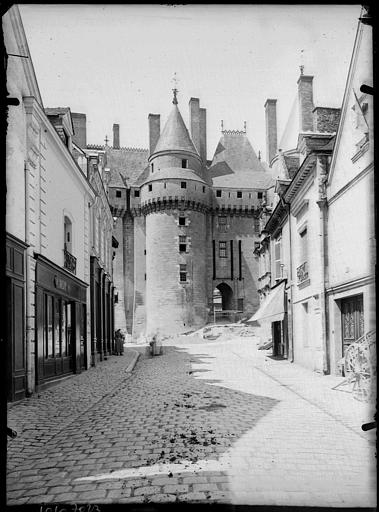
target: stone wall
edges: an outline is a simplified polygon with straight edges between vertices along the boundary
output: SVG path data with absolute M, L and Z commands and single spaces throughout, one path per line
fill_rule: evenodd
M 185 211 L 186 221 L 186 226 L 179 226 L 179 210 L 169 210 L 147 215 L 146 220 L 146 275 L 147 334 L 150 335 L 160 331 L 162 334 L 184 332 L 205 324 L 207 315 L 206 278 L 206 218 L 204 213 L 191 210 Z M 187 249 L 185 253 L 179 253 L 179 235 L 186 235 Z M 180 282 L 180 264 L 186 264 L 187 282 Z

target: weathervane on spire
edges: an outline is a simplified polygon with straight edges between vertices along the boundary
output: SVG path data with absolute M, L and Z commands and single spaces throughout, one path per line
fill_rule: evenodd
M 304 73 L 304 52 L 303 48 L 300 52 L 300 74 L 303 75 Z
M 174 84 L 174 88 L 172 89 L 174 96 L 172 102 L 175 105 L 179 104 L 178 103 L 177 97 L 178 89 L 177 90 L 178 80 L 176 74 L 176 72 L 174 72 L 174 76 L 172 80 L 173 84 Z

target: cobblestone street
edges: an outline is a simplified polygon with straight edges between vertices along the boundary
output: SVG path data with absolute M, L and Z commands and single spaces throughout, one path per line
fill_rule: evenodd
M 286 361 L 274 361 L 257 350 L 255 337 L 238 338 L 231 341 L 198 343 L 182 342 L 183 338 L 175 345 L 164 346 L 163 356 L 153 358 L 146 355 L 144 347 L 127 348 L 123 357 L 112 357 L 93 368 L 29 399 L 9 405 L 8 426 L 17 431 L 18 437 L 8 440 L 8 467 L 7 496 L 9 505 L 37 503 L 106 503 L 198 501 L 250 504 L 309 506 L 372 507 L 376 505 L 375 432 L 363 432 L 360 425 L 373 420 L 366 405 L 355 400 L 350 394 L 330 389 L 341 379 L 316 375 Z M 139 349 L 140 356 L 133 370 L 136 353 Z

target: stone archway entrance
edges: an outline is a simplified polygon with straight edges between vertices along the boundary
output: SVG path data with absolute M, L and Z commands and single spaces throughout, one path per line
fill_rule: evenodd
M 233 308 L 233 291 L 231 287 L 227 284 L 225 283 L 220 283 L 216 288 L 219 292 L 221 294 L 221 298 L 222 310 L 232 310 Z
M 228 284 L 224 283 L 220 283 L 213 291 L 213 322 L 228 320 L 233 306 L 233 290 Z

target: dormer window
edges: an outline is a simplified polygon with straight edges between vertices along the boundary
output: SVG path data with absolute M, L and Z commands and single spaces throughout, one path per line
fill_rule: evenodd
M 186 184 L 187 185 L 185 181 L 182 181 L 181 183 L 181 187 L 182 189 L 186 189 L 187 188 Z
M 262 199 L 263 197 L 263 193 L 262 192 L 258 192 L 257 195 L 258 199 Z
M 182 159 L 182 168 L 188 168 L 188 160 L 186 159 Z
M 186 225 L 186 220 L 184 216 L 180 216 L 179 219 L 179 225 L 184 226 Z
M 237 198 L 242 198 L 242 191 L 237 191 Z
M 140 191 L 138 190 L 134 190 L 134 197 L 140 197 Z

